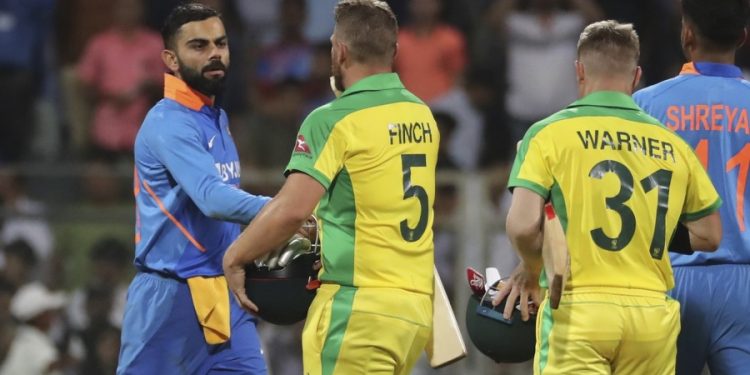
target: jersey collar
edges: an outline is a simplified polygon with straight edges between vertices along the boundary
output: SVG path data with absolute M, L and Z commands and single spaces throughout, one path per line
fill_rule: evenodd
M 364 91 L 377 91 L 389 89 L 404 89 L 404 86 L 400 80 L 399 76 L 395 73 L 380 73 L 363 78 L 344 91 L 341 96 L 345 96 Z
M 740 68 L 734 65 L 708 62 L 689 62 L 684 64 L 680 73 L 682 75 L 696 75 L 715 76 L 729 78 L 742 78 L 742 72 Z
M 568 108 L 572 108 L 584 106 L 592 106 L 616 108 L 631 110 L 640 110 L 640 107 L 635 102 L 630 95 L 621 92 L 613 91 L 597 91 L 591 93 L 568 106 Z
M 195 111 L 200 111 L 203 106 L 212 106 L 214 102 L 212 99 L 192 89 L 181 79 L 171 74 L 165 74 L 164 89 L 164 97 L 170 99 L 171 99 L 184 106 Z

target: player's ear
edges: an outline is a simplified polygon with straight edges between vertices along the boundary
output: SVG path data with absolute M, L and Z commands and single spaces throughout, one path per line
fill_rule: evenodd
M 690 54 L 695 45 L 695 33 L 691 23 L 682 18 L 681 39 L 681 44 L 683 51 L 686 55 L 685 57 L 689 60 L 692 60 Z
M 635 70 L 635 73 L 633 79 L 631 93 L 635 91 L 635 89 L 638 85 L 642 76 L 642 68 L 638 65 Z
M 746 26 L 743 30 L 743 34 L 741 39 L 737 47 L 737 49 L 741 48 L 747 41 L 748 35 L 748 29 Z
M 338 44 L 338 52 L 339 52 L 337 57 L 339 66 L 343 67 L 348 63 L 350 59 L 348 47 L 345 43 L 338 41 L 335 42 Z
M 177 72 L 179 69 L 179 63 L 175 52 L 171 50 L 166 49 L 161 51 L 161 56 L 162 60 L 168 69 L 173 72 Z
M 585 71 L 583 63 L 578 60 L 576 60 L 574 64 L 575 65 L 576 75 L 577 81 L 579 85 L 583 83 L 585 79 Z

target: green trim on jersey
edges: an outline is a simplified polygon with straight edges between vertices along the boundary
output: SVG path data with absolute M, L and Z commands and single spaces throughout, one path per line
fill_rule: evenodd
M 553 206 L 556 215 L 559 219 L 564 232 L 567 231 L 568 223 L 568 217 L 567 208 L 564 197 L 563 193 L 559 184 L 556 181 L 551 188 L 551 193 Z
M 570 272 L 566 290 L 575 291 L 583 287 L 612 287 L 647 290 L 661 293 L 673 288 L 674 280 L 668 257 L 662 256 L 679 218 L 704 215 L 718 204 L 719 196 L 692 149 L 677 135 L 642 112 L 626 94 L 601 92 L 591 94 L 545 120 L 536 124 L 527 132 L 514 163 L 509 186 L 523 186 L 533 182 L 549 190 L 548 195 L 562 222 L 571 259 Z
M 356 203 L 351 179 L 347 170 L 343 169 L 334 180 L 330 187 L 328 192 L 320 202 L 320 206 L 328 208 L 337 222 L 324 225 L 322 237 L 325 242 L 326 250 L 322 254 L 323 272 L 319 275 L 320 280 L 336 282 L 341 285 L 354 286 L 354 271 L 356 212 Z M 326 271 L 332 263 L 337 265 L 337 273 L 332 275 Z
M 692 213 L 686 213 L 681 215 L 679 221 L 682 222 L 688 222 L 697 220 L 707 216 L 715 212 L 719 209 L 722 204 L 722 199 L 718 197 L 715 202 L 709 206 L 699 211 Z
M 344 338 L 349 320 L 351 316 L 354 299 L 357 289 L 352 287 L 342 287 L 336 293 L 332 301 L 330 322 L 328 328 L 328 334 L 325 339 L 321 353 L 322 375 L 333 375 Z
M 307 116 L 300 129 L 300 134 L 307 139 L 321 139 L 328 140 L 336 124 L 352 113 L 377 106 L 405 102 L 424 104 L 420 99 L 405 89 L 396 73 L 384 73 L 370 76 L 362 79 L 349 88 L 339 97 L 328 103 L 317 108 Z M 304 167 L 296 158 L 303 157 L 311 158 L 315 161 L 325 147 L 326 141 L 321 144 L 307 145 L 312 148 L 308 154 L 295 149 L 284 173 L 286 175 L 295 171 L 303 172 L 316 180 L 327 189 L 332 181 L 317 169 Z M 354 93 L 369 91 L 368 95 L 353 95 Z M 314 137 L 309 134 L 305 134 L 306 131 L 316 133 Z M 390 89 L 400 89 L 396 93 Z M 309 123 L 317 126 L 304 126 Z
M 430 110 L 422 101 L 405 89 L 396 73 L 385 73 L 367 77 L 354 84 L 338 98 L 312 112 L 301 125 L 286 173 L 305 173 L 320 183 L 327 190 L 315 210 L 320 224 L 323 268 L 319 276 L 322 281 L 346 286 L 365 287 L 393 287 L 421 293 L 432 293 L 433 239 L 432 226 L 435 191 L 435 169 L 439 140 L 439 130 Z M 404 228 L 415 232 L 416 236 L 404 236 Z
M 424 104 L 420 99 L 405 89 L 396 73 L 383 73 L 364 78 L 349 88 L 338 98 L 329 103 L 315 109 L 304 121 L 300 129 L 300 134 L 309 140 L 325 140 L 319 144 L 311 145 L 310 153 L 301 152 L 295 148 L 291 159 L 286 168 L 285 175 L 297 171 L 308 174 L 328 189 L 332 181 L 317 169 L 306 167 L 307 162 L 299 162 L 298 158 L 307 158 L 312 159 L 311 165 L 314 165 L 321 153 L 325 148 L 328 140 L 336 125 L 346 117 L 358 111 L 378 106 L 404 102 Z M 368 95 L 352 95 L 364 91 L 368 91 Z M 306 134 L 314 131 L 316 134 Z
M 549 191 L 535 183 L 517 178 L 518 170 L 528 150 L 529 143 L 537 134 L 548 126 L 561 121 L 581 117 L 614 117 L 644 124 L 651 124 L 667 130 L 658 120 L 650 116 L 639 107 L 630 96 L 619 92 L 601 91 L 592 93 L 574 102 L 564 109 L 532 125 L 526 133 L 519 149 L 512 168 L 508 185 L 511 190 L 516 187 L 523 187 L 533 191 L 546 199 L 549 197 Z
M 544 370 L 548 362 L 549 354 L 549 340 L 554 322 L 550 305 L 549 300 L 545 300 L 544 307 L 541 312 L 542 316 L 539 337 L 539 369 L 539 373 L 544 373 Z

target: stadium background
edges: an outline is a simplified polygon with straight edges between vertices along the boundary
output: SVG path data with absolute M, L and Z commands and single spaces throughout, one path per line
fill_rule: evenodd
M 162 45 L 157 29 L 177 0 L 0 0 L 0 215 L 0 364 L 13 337 L 14 322 L 7 305 L 18 286 L 38 280 L 71 296 L 53 335 L 66 360 L 62 367 L 65 374 L 113 374 L 117 358 L 119 327 L 124 291 L 133 272 L 132 138 L 147 108 L 160 97 L 162 68 L 158 55 Z M 503 232 L 508 200 L 505 185 L 515 143 L 525 127 L 576 99 L 573 62 L 577 37 L 586 22 L 607 18 L 634 23 L 641 38 L 644 86 L 676 75 L 684 61 L 679 44 L 679 0 L 388 0 L 397 15 L 402 29 L 397 67 L 406 85 L 432 106 L 443 135 L 435 210 L 436 261 L 461 322 L 469 292 L 463 268 L 494 266 L 507 276 L 517 262 Z M 328 83 L 333 0 L 204 0 L 224 13 L 232 54 L 228 85 L 219 101 L 227 111 L 241 158 L 243 186 L 251 192 L 272 195 L 283 181 L 281 173 L 293 145 L 297 128 L 308 111 L 331 99 Z M 272 374 L 300 374 L 299 326 L 280 328 L 262 324 L 261 333 Z M 528 374 L 530 365 L 496 366 L 471 348 L 470 358 L 435 373 L 422 364 L 414 374 Z M 749 48 L 742 48 L 738 63 L 744 68 L 750 66 Z

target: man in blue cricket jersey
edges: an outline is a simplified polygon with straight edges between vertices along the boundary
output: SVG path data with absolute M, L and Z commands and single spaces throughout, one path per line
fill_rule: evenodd
M 750 202 L 747 186 L 750 163 L 750 127 L 748 123 L 750 108 L 750 82 L 742 79 L 741 70 L 734 64 L 735 52 L 747 37 L 747 22 L 750 9 L 747 0 L 682 0 L 683 22 L 681 38 L 684 51 L 688 60 L 679 76 L 642 90 L 634 94 L 637 103 L 692 145 L 725 203 L 720 210 L 724 237 L 718 250 L 712 253 L 698 252 L 691 255 L 671 254 L 676 285 L 671 294 L 681 302 L 682 331 L 678 339 L 677 375 L 700 374 L 707 362 L 712 375 L 750 374 L 750 294 L 747 289 L 750 284 Z M 679 242 L 679 229 L 673 242 Z
M 238 154 L 228 129 L 226 113 L 214 104 L 214 97 L 221 89 L 230 60 L 224 24 L 216 11 L 198 4 L 187 4 L 176 7 L 168 17 L 162 31 L 165 47 L 161 58 L 173 74 L 165 74 L 164 98 L 149 111 L 135 142 L 134 192 L 136 199 L 136 267 L 138 271 L 129 289 L 123 324 L 122 343 L 117 374 L 210 374 L 224 372 L 243 374 L 266 374 L 266 369 L 255 327 L 256 319 L 240 308 L 229 293 L 222 269 L 222 258 L 226 249 L 239 234 L 240 223 L 248 224 L 269 199 L 251 195 L 239 189 L 240 169 Z

